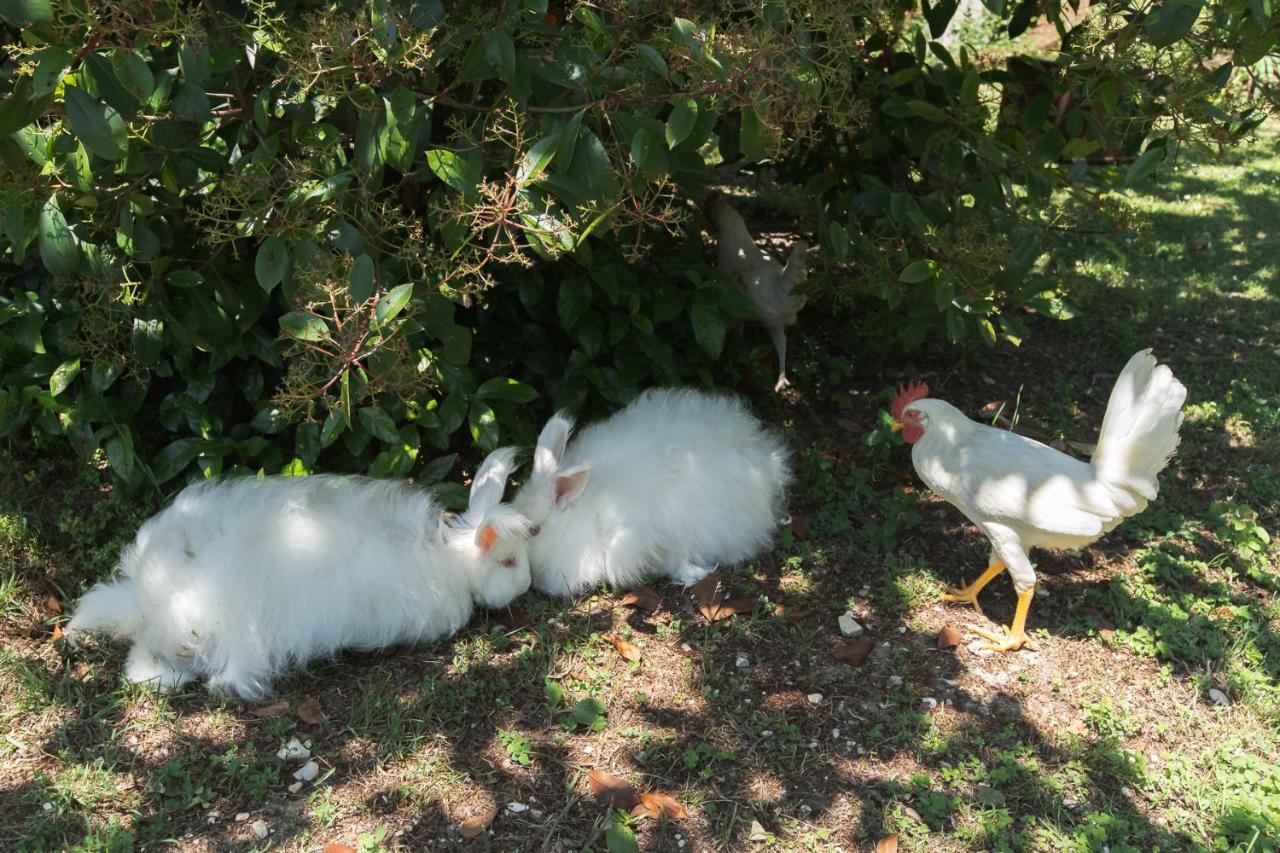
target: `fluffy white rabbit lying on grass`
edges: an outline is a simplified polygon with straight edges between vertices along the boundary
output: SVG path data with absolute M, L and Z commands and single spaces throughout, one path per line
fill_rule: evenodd
M 66 630 L 71 639 L 80 631 L 100 632 L 131 641 L 126 677 L 168 690 L 197 677 L 206 677 L 211 688 L 249 700 L 269 695 L 273 679 L 290 665 L 351 648 L 369 649 L 435 639 L 455 632 L 470 620 L 474 603 L 501 608 L 529 589 L 530 572 L 525 550 L 529 522 L 501 499 L 516 451 L 506 448 L 491 453 L 475 476 L 466 513 L 448 519 L 426 491 L 400 482 L 341 476 L 247 478 L 195 484 L 183 490 L 169 507 L 147 521 L 121 556 L 118 579 L 98 584 L 82 598 Z
M 561 413 L 550 419 L 539 437 L 530 478 L 512 503 L 534 525 L 528 545 L 534 585 L 548 594 L 567 595 L 606 583 L 623 589 L 652 577 L 667 576 L 688 586 L 722 563 L 734 563 L 753 557 L 767 547 L 783 514 L 784 491 L 791 478 L 786 447 L 734 398 L 694 390 L 651 389 L 609 419 L 587 426 L 568 444 L 573 422 Z

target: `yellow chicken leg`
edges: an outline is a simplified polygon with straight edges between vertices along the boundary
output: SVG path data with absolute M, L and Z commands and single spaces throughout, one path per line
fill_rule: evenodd
M 984 615 L 977 599 L 978 594 L 996 577 L 1005 570 L 1005 564 L 995 560 L 977 580 L 962 589 L 951 589 L 941 595 L 943 601 L 952 602 L 967 603 L 971 604 L 979 615 Z
M 971 630 L 990 641 L 982 647 L 999 652 L 1017 650 L 1025 646 L 1033 650 L 1038 650 L 1038 644 L 1026 635 L 1025 625 L 1031 601 L 1034 596 L 1034 586 L 1019 594 L 1013 621 L 1010 627 L 1002 629 L 1003 635 L 972 626 Z

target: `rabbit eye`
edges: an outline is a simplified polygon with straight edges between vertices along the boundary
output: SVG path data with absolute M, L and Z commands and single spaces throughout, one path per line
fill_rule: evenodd
M 536 537 L 541 533 L 541 529 L 540 525 L 535 525 L 529 529 L 529 537 Z
M 515 558 L 507 558 L 500 561 L 500 565 L 507 568 L 511 568 L 515 567 L 516 563 Z

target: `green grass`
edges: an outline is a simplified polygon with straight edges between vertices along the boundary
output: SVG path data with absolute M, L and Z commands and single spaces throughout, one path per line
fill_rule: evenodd
M 866 849 L 891 831 L 910 850 L 1275 850 L 1280 844 L 1280 553 L 1272 538 L 1280 523 L 1280 150 L 1272 133 L 1214 163 L 1187 160 L 1176 174 L 1121 199 L 1137 226 L 1124 233 L 1058 236 L 1043 272 L 1064 281 L 1081 314 L 1068 324 L 1028 316 L 1033 333 L 1019 350 L 959 352 L 941 347 L 911 356 L 936 393 L 974 412 L 993 400 L 1052 438 L 1093 441 L 1114 374 L 1135 349 L 1152 345 L 1190 390 L 1182 445 L 1151 508 L 1081 555 L 1038 555 L 1044 591 L 1030 612 L 1041 652 L 991 657 L 936 648 L 938 630 L 976 622 L 971 610 L 941 605 L 937 594 L 985 566 L 987 544 L 910 475 L 906 449 L 888 432 L 880 410 L 904 366 L 883 353 L 813 354 L 814 340 L 849 341 L 852 318 L 801 317 L 794 397 L 752 401 L 768 420 L 786 428 L 798 453 L 792 511 L 811 522 L 807 537 L 783 532 L 772 556 L 723 573 L 734 593 L 759 600 L 756 611 L 709 625 L 680 591 L 660 587 L 664 607 L 652 615 L 625 608 L 607 591 L 568 603 L 531 595 L 522 602 L 528 628 L 481 620 L 448 642 L 382 654 L 348 654 L 298 670 L 278 686 L 294 711 L 265 718 L 196 687 L 166 698 L 121 682 L 122 649 L 93 639 L 74 651 L 50 640 L 51 631 L 84 588 L 110 572 L 119 549 L 156 506 L 153 496 L 122 496 L 56 441 L 11 446 L 0 461 L 0 842 L 3 850 L 310 849 L 335 841 L 364 850 L 466 847 L 458 827 L 468 817 L 497 812 L 486 837 L 493 849 L 525 849 L 555 837 L 576 848 L 746 849 L 755 823 L 774 850 Z M 682 822 L 622 817 L 590 796 L 585 777 L 598 768 L 677 797 L 691 813 Z M 831 658 L 842 612 L 853 609 L 875 649 L 856 669 Z M 296 765 L 275 754 L 292 737 L 309 742 L 322 773 L 293 791 Z M 1007 622 L 1014 598 L 1002 578 L 982 598 L 990 617 Z M 624 661 L 602 635 L 619 633 L 642 651 L 640 662 Z M 325 719 L 309 724 L 295 710 L 304 699 L 318 700 Z M 260 819 L 271 829 L 265 841 L 251 831 Z

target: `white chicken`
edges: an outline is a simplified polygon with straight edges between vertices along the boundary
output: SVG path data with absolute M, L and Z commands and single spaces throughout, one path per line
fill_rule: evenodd
M 988 569 L 973 583 L 945 594 L 944 600 L 971 603 L 981 615 L 977 594 L 994 578 L 1008 568 L 1018 597 L 1013 623 L 999 635 L 975 628 L 996 652 L 1036 646 L 1025 634 L 1025 623 L 1037 580 L 1028 554 L 1032 548 L 1079 549 L 1096 541 L 1126 518 L 1141 512 L 1158 493 L 1157 477 L 1178 446 L 1186 388 L 1146 349 L 1131 357 L 1112 390 L 1091 463 L 1080 461 L 1032 439 L 972 421 L 947 402 L 927 397 L 928 387 L 919 383 L 900 390 L 889 411 L 912 449 L 913 468 L 930 488 L 957 508 L 986 535 L 992 544 Z
M 771 255 L 759 248 L 740 214 L 717 192 L 711 192 L 706 203 L 707 212 L 717 227 L 717 265 L 719 270 L 732 279 L 751 301 L 761 321 L 770 334 L 778 357 L 779 375 L 774 391 L 780 392 L 790 384 L 786 374 L 786 327 L 794 324 L 806 299 L 792 291 L 807 278 L 806 254 L 808 249 L 808 242 L 800 239 L 792 247 L 785 266 L 778 263 Z

